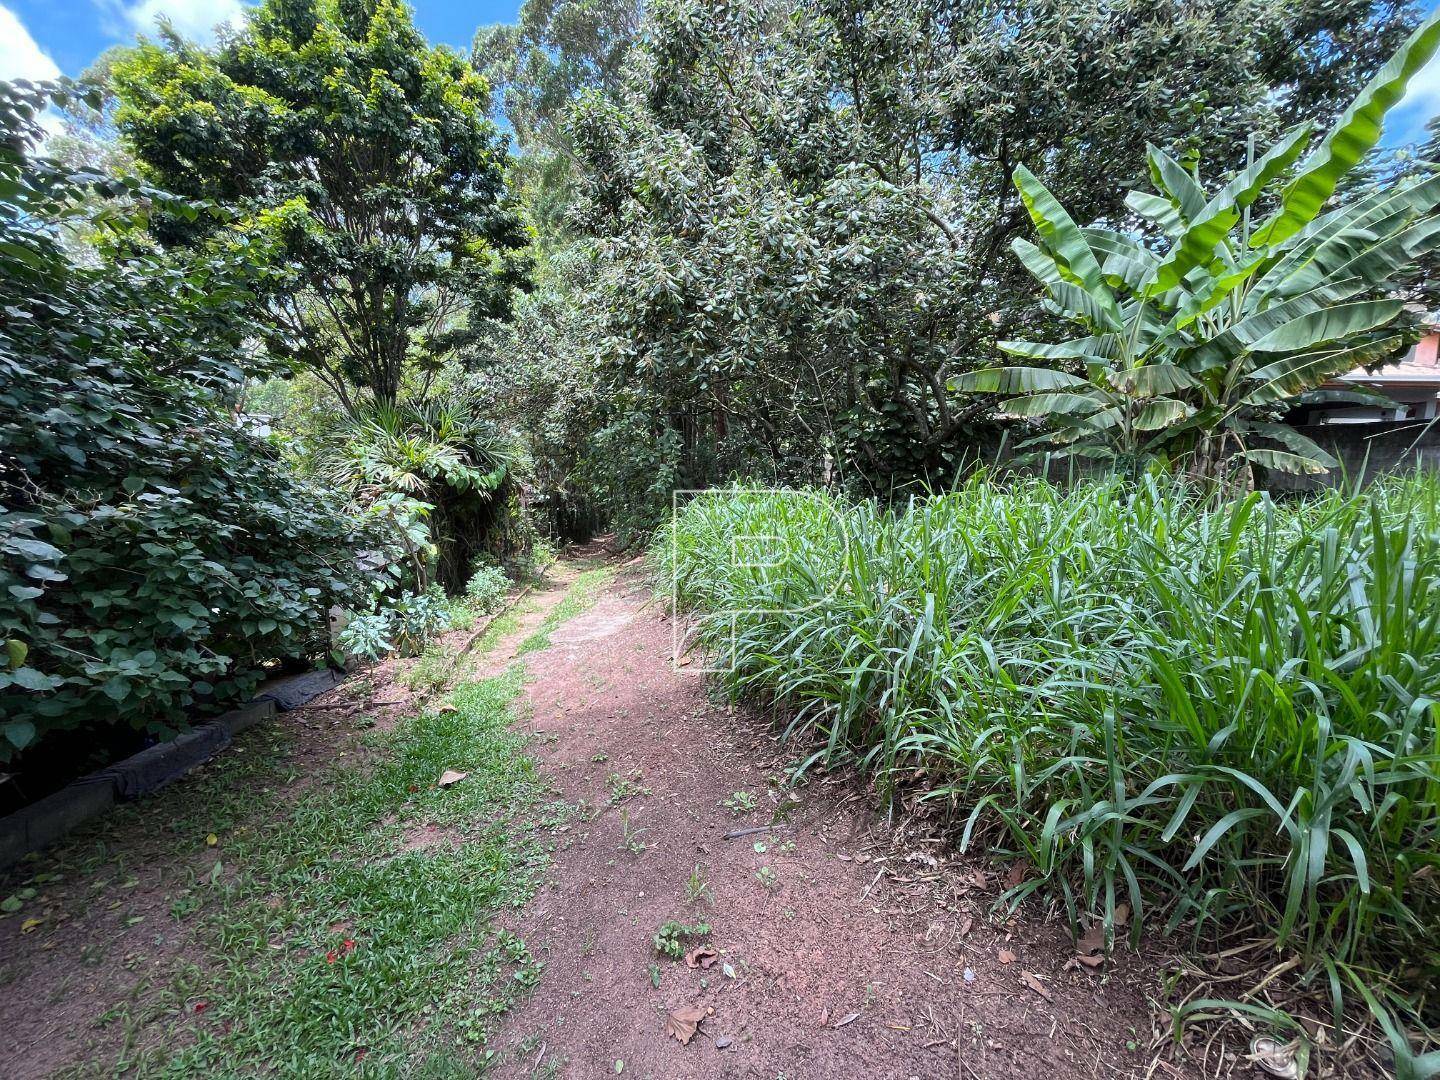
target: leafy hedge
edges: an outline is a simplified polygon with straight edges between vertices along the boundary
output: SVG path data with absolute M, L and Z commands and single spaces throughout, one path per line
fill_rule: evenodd
M 327 607 L 354 599 L 367 588 L 350 552 L 378 541 L 356 536 L 325 494 L 295 480 L 267 443 L 247 432 L 233 407 L 253 362 L 246 348 L 255 335 L 247 314 L 258 259 L 242 250 L 176 260 L 147 246 L 142 228 L 148 207 L 193 215 L 206 210 L 131 184 L 71 172 L 22 151 L 45 95 L 0 84 L 0 445 L 0 633 L 9 655 L 0 659 L 0 760 L 8 760 L 51 732 L 119 723 L 157 730 L 174 729 L 194 707 L 218 710 L 251 694 L 265 660 L 323 650 Z M 71 257 L 77 235 L 86 238 L 86 258 Z

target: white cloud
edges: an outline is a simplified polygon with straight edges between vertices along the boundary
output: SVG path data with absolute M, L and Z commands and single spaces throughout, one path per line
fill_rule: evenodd
M 25 79 L 32 81 L 46 81 L 59 77 L 60 71 L 56 63 L 37 43 L 12 10 L 0 3 L 0 79 L 7 80 Z
M 1425 137 L 1424 126 L 1432 118 L 1440 114 L 1440 55 L 1432 57 L 1411 79 L 1407 87 L 1406 93 L 1387 119 L 1386 144 L 1406 142 Z
M 1440 112 L 1440 53 L 1430 59 L 1410 80 L 1406 93 L 1399 105 L 1400 108 L 1425 107 L 1432 113 Z
M 216 27 L 225 23 L 239 24 L 246 5 L 239 0 L 140 0 L 121 8 L 122 15 L 131 28 L 138 33 L 153 34 L 158 18 L 167 18 L 179 33 L 186 38 L 207 43 L 213 39 Z

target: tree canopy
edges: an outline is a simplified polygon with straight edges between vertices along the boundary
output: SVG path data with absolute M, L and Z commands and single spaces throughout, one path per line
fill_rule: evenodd
M 152 180 L 180 194 L 234 209 L 237 218 L 222 225 L 210 219 L 168 221 L 156 233 L 164 242 L 240 246 L 264 241 L 284 248 L 266 288 L 268 344 L 276 354 L 313 369 L 351 409 L 358 389 L 380 403 L 394 403 L 407 379 L 427 380 L 487 319 L 503 315 L 524 267 L 517 253 L 525 238 L 503 196 L 504 141 L 487 117 L 490 89 L 459 54 L 426 44 L 400 0 L 268 0 L 210 50 L 167 32 L 112 61 L 116 126 Z
M 1128 221 L 1122 188 L 1146 176 L 1146 146 L 1155 142 L 1188 168 L 1213 146 L 1228 155 L 1204 167 L 1222 173 L 1242 163 L 1247 134 L 1269 137 L 1295 119 L 1331 120 L 1415 23 L 1412 9 L 1391 3 L 1331 5 L 1300 0 L 1182 3 L 1177 0 L 1033 0 L 999 3 L 821 0 L 735 4 L 664 0 L 652 6 L 622 76 L 580 91 L 565 136 L 577 183 L 567 222 L 589 240 L 590 271 L 576 278 L 589 328 L 610 414 L 689 485 L 743 472 L 783 479 L 822 479 L 834 469 L 859 488 L 884 492 L 916 479 L 943 480 L 968 456 L 987 452 L 996 430 L 985 409 L 948 391 L 950 377 L 991 363 L 997 339 L 1034 335 L 1053 324 L 1007 247 L 1030 220 L 1010 178 L 1025 163 L 1081 221 Z

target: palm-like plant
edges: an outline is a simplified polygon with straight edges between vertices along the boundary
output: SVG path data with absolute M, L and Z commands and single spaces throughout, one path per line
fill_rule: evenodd
M 460 491 L 488 492 L 496 488 L 506 475 L 511 456 L 488 425 L 481 424 L 464 401 L 434 400 L 418 404 L 378 405 L 358 418 L 345 417 L 346 429 L 330 454 L 322 453 L 326 477 L 340 487 L 371 499 L 391 492 L 426 501 L 434 501 L 440 488 L 447 487 Z
M 337 416 L 337 426 L 316 450 L 316 470 L 327 482 L 353 496 L 357 510 L 390 523 L 408 554 L 417 591 L 430 582 L 432 565 L 438 560 L 439 579 L 455 589 L 463 585 L 472 553 L 493 518 L 504 515 L 496 500 L 517 462 L 515 452 L 493 425 L 480 417 L 477 405 L 458 392 L 417 402 L 375 406 L 358 416 Z
M 1429 17 L 1363 90 L 1314 150 L 1301 161 L 1313 128 L 1302 124 L 1211 195 L 1194 174 L 1158 148 L 1149 150 L 1149 171 L 1156 193 L 1131 191 L 1126 203 L 1149 227 L 1150 236 L 1099 226 L 1080 228 L 1031 172 L 1020 166 L 1013 177 L 1038 232 L 1038 244 L 1018 238 L 1011 247 L 1046 289 L 1052 309 L 1085 327 L 1085 336 L 1059 343 L 1000 342 L 1002 351 L 1026 359 L 1062 362 L 1068 369 L 1027 366 L 996 367 L 965 374 L 952 384 L 959 390 L 1012 395 L 1001 407 L 1008 415 L 1045 418 L 1052 428 L 1042 439 L 1068 451 L 1135 461 L 1150 455 L 1190 458 L 1197 473 L 1212 476 L 1230 459 L 1288 472 L 1322 472 L 1335 462 L 1311 440 L 1275 420 L 1282 402 L 1314 389 L 1336 374 L 1383 360 L 1406 343 L 1401 301 L 1386 295 L 1385 287 L 1420 255 L 1440 244 L 1440 219 L 1430 214 L 1440 200 L 1440 178 L 1428 178 L 1324 210 L 1339 183 L 1379 141 L 1384 115 L 1403 95 L 1407 82 L 1440 46 L 1440 16 Z M 1270 216 L 1254 225 L 1251 211 L 1277 187 Z

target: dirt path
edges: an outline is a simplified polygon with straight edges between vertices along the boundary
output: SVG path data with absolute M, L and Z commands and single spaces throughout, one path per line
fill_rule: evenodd
M 543 961 L 545 972 L 531 998 L 511 1014 L 504 1028 L 502 1073 L 513 1076 L 762 1077 L 1079 1077 L 1144 1075 L 1151 1062 L 1151 1016 L 1138 963 L 1120 956 L 1099 974 L 1063 970 L 1072 948 L 1059 922 L 992 925 L 988 912 L 1003 868 L 947 860 L 939 847 L 895 837 L 865 809 L 867 802 L 845 779 L 815 780 L 788 796 L 781 786 L 786 755 L 755 719 L 707 700 L 701 676 L 671 664 L 671 628 L 632 568 L 591 609 L 554 632 L 550 648 L 527 658 L 534 753 L 565 798 L 585 808 L 556 853 L 549 880 L 513 926 Z M 702 970 L 657 955 L 652 938 L 667 920 L 709 923 L 715 962 Z M 701 1009 L 699 1031 L 685 1046 L 665 1030 L 668 1014 L 690 1007 Z M 768 824 L 780 810 L 785 827 L 727 839 L 727 833 Z
M 671 627 L 634 565 L 616 567 L 594 550 L 562 562 L 458 662 L 453 657 L 476 631 L 453 631 L 427 672 L 425 660 L 394 660 L 348 682 L 314 705 L 281 715 L 159 798 L 133 805 L 12 875 L 4 888 L 24 891 L 24 911 L 0 920 L 0 1077 L 121 1074 L 143 1059 L 154 1073 L 217 1021 L 195 997 L 210 964 L 233 964 L 268 947 L 242 935 L 220 952 L 187 912 L 209 885 L 230 881 L 231 841 L 259 820 L 284 823 L 326 778 L 378 760 L 370 735 L 406 724 L 450 681 L 473 686 L 522 662 L 529 681 L 514 706 L 544 777 L 577 812 L 543 828 L 554 858 L 531 902 L 500 917 L 542 964 L 537 984 L 484 1038 L 496 1073 L 517 1077 L 967 1078 L 1141 1076 L 1150 1064 L 1151 1011 L 1144 995 L 1150 970 L 1123 956 L 1096 973 L 1065 970 L 1071 947 L 1059 921 L 992 924 L 989 908 L 1006 868 L 949 859 L 941 845 L 884 826 L 850 777 L 816 777 L 793 793 L 783 784 L 792 749 L 778 745 L 760 720 L 708 700 L 700 674 L 671 664 Z M 389 814 L 358 819 L 355 849 L 335 864 L 349 871 L 419 851 L 450 832 L 422 823 L 444 806 L 413 785 L 397 795 L 396 813 L 419 814 L 415 844 Z M 714 949 L 693 967 L 657 954 L 654 936 L 668 920 L 712 929 L 685 944 Z M 667 1018 L 690 1008 L 700 1024 L 686 1045 L 666 1031 Z M 363 1049 L 327 1068 L 338 1074 L 397 1075 L 362 1063 Z M 297 1035 L 289 1020 L 273 1025 L 276 1053 Z M 464 1051 L 458 1076 L 480 1068 L 474 1049 Z M 322 928 L 333 918 L 322 909 L 304 917 Z M 361 942 L 362 949 L 397 946 L 379 936 Z M 308 962 L 300 949 L 285 978 Z

